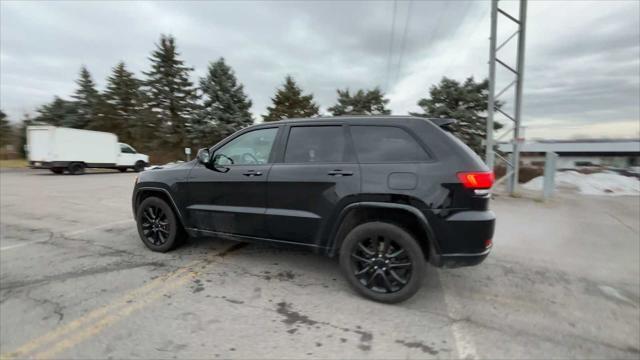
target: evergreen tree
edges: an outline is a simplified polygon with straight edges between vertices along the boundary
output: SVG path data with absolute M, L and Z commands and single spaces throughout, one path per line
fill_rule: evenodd
M 16 139 L 16 146 L 17 150 L 23 158 L 27 158 L 26 145 L 27 140 L 26 131 L 27 127 L 34 124 L 34 122 L 28 114 L 24 114 L 24 117 L 20 123 L 16 125 L 15 133 Z
M 186 135 L 196 109 L 197 95 L 189 76 L 193 68 L 185 66 L 184 61 L 180 59 L 177 50 L 175 40 L 172 36 L 162 35 L 155 51 L 152 52 L 150 59 L 152 63 L 151 70 L 144 73 L 148 78 L 146 82 L 149 109 L 152 113 L 151 126 L 155 132 L 154 136 L 166 144 L 176 147 L 184 147 L 187 143 Z
M 449 126 L 450 131 L 470 147 L 478 154 L 484 154 L 482 142 L 486 137 L 486 112 L 488 105 L 488 79 L 476 83 L 472 77 L 467 78 L 463 84 L 455 80 L 443 77 L 439 84 L 431 86 L 429 92 L 430 98 L 420 99 L 417 104 L 423 109 L 423 113 L 412 113 L 412 115 L 433 118 L 451 118 L 458 121 Z M 501 124 L 494 122 L 494 129 L 502 128 Z M 502 104 L 498 103 L 498 109 Z
M 100 113 L 99 108 L 101 104 L 101 97 L 99 93 L 96 89 L 95 83 L 86 67 L 82 66 L 79 79 L 75 83 L 79 86 L 72 97 L 75 99 L 77 113 L 72 122 L 65 125 L 70 127 L 83 129 L 96 126 L 93 124 L 100 121 Z
M 13 137 L 13 129 L 7 118 L 6 114 L 0 109 L 0 147 L 4 147 L 6 145 L 10 144 Z
M 37 121 L 55 126 L 68 127 L 75 127 L 78 123 L 77 119 L 79 111 L 75 102 L 65 100 L 55 96 L 52 102 L 44 105 L 37 109 L 38 115 L 35 120 Z
M 319 116 L 319 109 L 318 104 L 314 103 L 312 94 L 306 95 L 302 95 L 302 91 L 291 76 L 286 76 L 284 84 L 282 88 L 277 90 L 275 97 L 271 99 L 274 106 L 267 108 L 268 113 L 262 117 L 265 122 L 291 118 L 301 118 Z
M 387 115 L 392 112 L 384 107 L 389 103 L 389 100 L 384 98 L 384 93 L 377 87 L 372 90 L 359 90 L 352 95 L 348 89 L 342 90 L 337 90 L 338 98 L 337 104 L 328 109 L 334 116 L 347 115 Z
M 144 116 L 144 92 L 141 90 L 142 82 L 135 77 L 133 73 L 127 70 L 124 62 L 120 62 L 112 69 L 112 73 L 107 80 L 106 90 L 103 97 L 106 105 L 103 124 L 100 130 L 113 132 L 118 135 L 120 141 L 136 145 L 144 141 L 141 141 L 144 134 L 144 122 L 149 119 Z
M 198 120 L 193 129 L 193 142 L 200 146 L 212 144 L 221 139 L 244 127 L 251 125 L 253 121 L 250 111 L 252 103 L 244 92 L 243 85 L 239 83 L 232 69 L 221 58 L 215 62 L 210 63 L 206 77 L 200 79 L 200 88 L 203 94 L 203 103 Z

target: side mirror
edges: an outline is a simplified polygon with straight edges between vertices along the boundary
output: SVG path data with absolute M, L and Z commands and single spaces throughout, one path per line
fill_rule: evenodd
M 210 164 L 210 159 L 211 161 L 209 150 L 206 148 L 202 148 L 204 149 L 200 149 L 197 154 L 197 158 L 198 162 L 199 162 L 205 165 L 205 166 Z
M 212 169 L 216 171 L 225 173 L 229 171 L 231 169 L 221 164 L 221 160 L 225 161 L 225 159 L 228 164 L 232 164 L 234 163 L 232 159 L 223 154 L 218 154 L 213 157 L 212 162 Z

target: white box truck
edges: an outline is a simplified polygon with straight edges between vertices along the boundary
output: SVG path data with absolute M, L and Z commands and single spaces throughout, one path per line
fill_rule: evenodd
M 146 155 L 137 153 L 130 145 L 119 143 L 116 135 L 111 133 L 78 129 L 49 126 L 28 126 L 27 131 L 27 150 L 30 168 L 46 168 L 57 174 L 67 171 L 71 174 L 82 174 L 86 168 L 108 168 L 117 169 L 123 172 L 132 169 L 138 172 L 144 170 L 150 158 Z

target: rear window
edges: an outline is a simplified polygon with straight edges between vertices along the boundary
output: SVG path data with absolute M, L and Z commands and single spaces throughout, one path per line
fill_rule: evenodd
M 392 162 L 417 162 L 429 160 L 429 156 L 413 137 L 403 129 L 397 127 L 385 126 L 351 126 L 350 128 L 359 161 L 365 163 Z
M 344 133 L 342 126 L 303 126 L 291 128 L 285 152 L 285 163 L 323 163 L 344 162 L 345 157 L 346 143 Z

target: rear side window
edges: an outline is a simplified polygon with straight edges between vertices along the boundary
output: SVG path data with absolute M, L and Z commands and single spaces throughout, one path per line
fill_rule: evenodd
M 345 158 L 346 142 L 342 126 L 300 126 L 291 128 L 285 152 L 284 163 L 321 163 L 344 162 Z
M 385 126 L 351 126 L 350 128 L 359 162 L 366 163 L 395 162 L 416 162 L 429 160 L 429 156 L 413 137 L 403 129 L 397 127 Z

